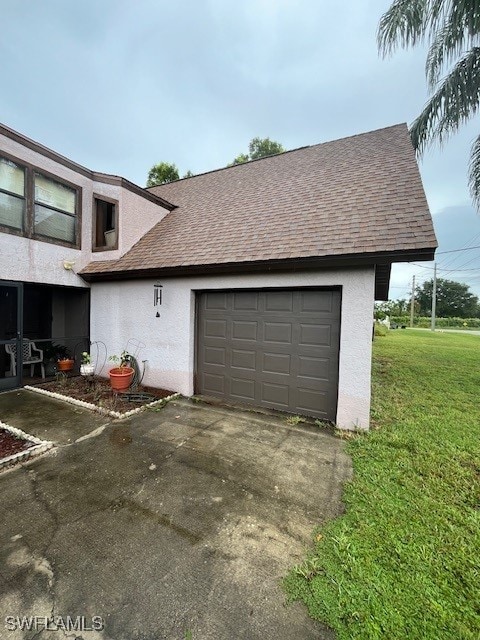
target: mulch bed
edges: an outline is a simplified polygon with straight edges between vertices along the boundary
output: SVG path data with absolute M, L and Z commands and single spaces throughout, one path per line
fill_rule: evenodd
M 33 446 L 34 443 L 30 441 L 22 439 L 16 436 L 2 428 L 0 428 L 0 460 L 25 450 Z
M 102 408 L 123 413 L 131 410 L 153 401 L 172 395 L 173 391 L 143 386 L 141 385 L 134 389 L 127 390 L 127 394 L 147 394 L 152 397 L 146 398 L 142 401 L 136 402 L 128 400 L 126 394 L 119 393 L 112 391 L 109 381 L 101 378 L 77 376 L 62 378 L 54 381 L 37 385 L 40 388 L 74 398 L 82 401 L 91 403 Z

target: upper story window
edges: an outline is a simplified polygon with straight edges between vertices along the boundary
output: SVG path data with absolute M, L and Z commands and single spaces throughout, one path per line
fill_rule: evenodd
M 93 251 L 100 251 L 113 250 L 118 248 L 118 202 L 114 200 L 109 200 L 95 196 L 94 195 L 93 208 Z
M 27 164 L 23 166 L 15 160 L 0 156 L 0 230 L 32 238 L 63 245 L 80 246 L 80 205 L 81 189 Z
M 5 158 L 0 157 L 0 224 L 20 230 L 23 230 L 25 214 L 25 169 L 13 162 Z
M 34 176 L 34 229 L 36 234 L 65 241 L 71 243 L 75 243 L 76 211 L 76 190 L 36 172 Z

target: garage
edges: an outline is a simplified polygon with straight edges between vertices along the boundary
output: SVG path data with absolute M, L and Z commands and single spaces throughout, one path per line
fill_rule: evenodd
M 221 398 L 227 401 L 248 404 L 335 421 L 337 408 L 341 294 L 339 289 L 299 289 L 206 291 L 197 294 L 197 334 L 196 393 Z

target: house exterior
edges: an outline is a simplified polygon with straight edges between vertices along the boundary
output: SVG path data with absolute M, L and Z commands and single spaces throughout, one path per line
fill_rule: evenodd
M 40 331 L 28 316 L 37 299 L 47 307 L 39 314 L 51 318 L 41 329 L 42 340 L 82 340 L 105 344 L 109 354 L 122 352 L 131 338 L 146 345 L 138 359 L 146 360 L 145 383 L 190 395 L 197 393 L 235 403 L 243 403 L 331 420 L 342 428 L 369 427 L 372 323 L 374 299 L 387 299 L 391 264 L 397 261 L 432 260 L 437 242 L 406 125 L 397 126 L 280 154 L 145 190 L 119 177 L 90 171 L 5 127 L 0 127 L 0 303 L 9 317 L 0 328 L 0 350 L 9 341 Z M 14 381 L 0 359 L 0 386 L 21 385 L 21 372 Z

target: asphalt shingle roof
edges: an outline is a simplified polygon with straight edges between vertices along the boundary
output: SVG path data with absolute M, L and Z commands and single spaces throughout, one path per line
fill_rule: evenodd
M 402 124 L 375 131 L 303 148 L 153 188 L 152 192 L 177 206 L 122 257 L 115 261 L 92 262 L 83 270 L 84 274 L 143 270 L 244 262 L 432 249 L 437 246 L 432 221 L 406 125 Z

